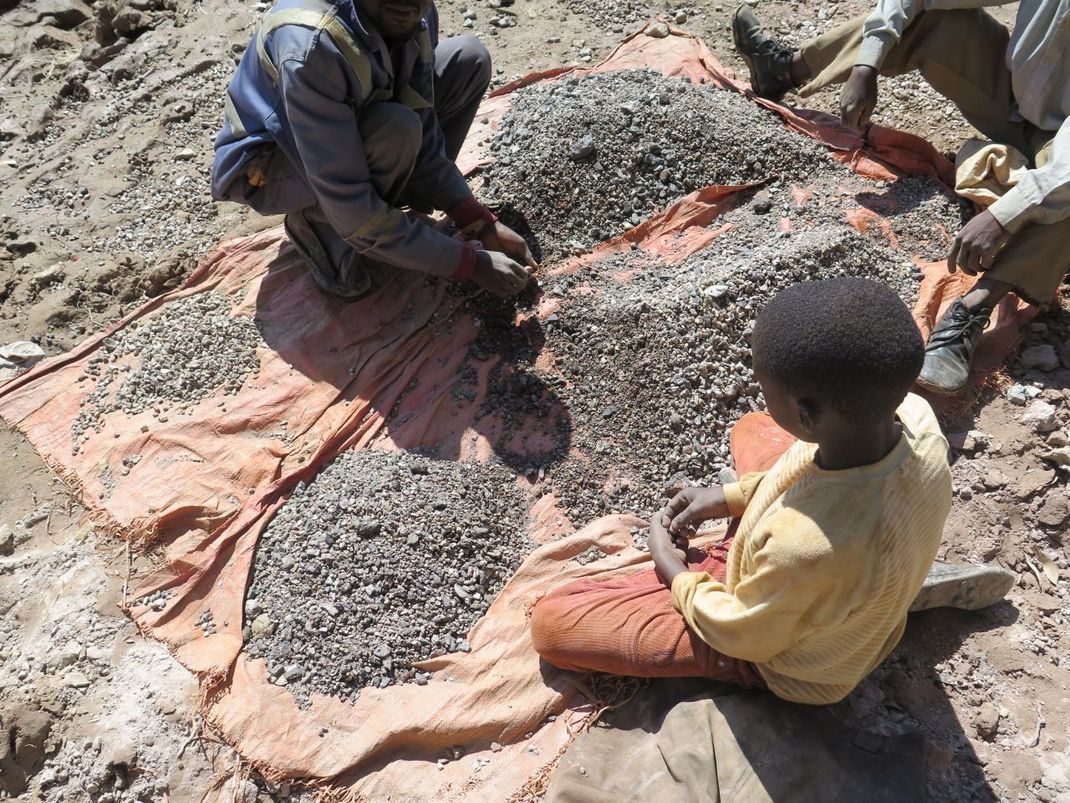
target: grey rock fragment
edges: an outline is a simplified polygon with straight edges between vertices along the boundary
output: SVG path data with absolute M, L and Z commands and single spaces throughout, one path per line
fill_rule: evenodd
M 584 162 L 591 161 L 595 158 L 597 151 L 593 138 L 590 134 L 586 134 L 572 144 L 569 150 L 569 158 L 574 162 Z
M 1046 372 L 1056 370 L 1059 366 L 1059 358 L 1053 345 L 1047 344 L 1041 344 L 1026 348 L 1021 352 L 1020 360 L 1024 367 L 1040 370 Z
M 1021 423 L 1040 433 L 1050 432 L 1058 428 L 1057 411 L 1053 404 L 1037 399 L 1030 403 L 1023 414 L 1019 419 Z

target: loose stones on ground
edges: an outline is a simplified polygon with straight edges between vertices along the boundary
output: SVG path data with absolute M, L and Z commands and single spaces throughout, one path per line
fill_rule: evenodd
M 288 686 L 302 705 L 316 692 L 354 700 L 361 688 L 403 682 L 426 683 L 428 675 L 413 668 L 415 662 L 446 653 L 467 650 L 466 634 L 533 545 L 525 534 L 527 504 L 515 490 L 514 476 L 499 467 L 456 461 L 438 461 L 413 453 L 390 453 L 368 449 L 342 454 L 308 485 L 301 484 L 268 525 L 259 543 L 247 599 L 244 635 L 249 656 L 266 658 L 268 675 L 275 684 Z
M 171 302 L 141 324 L 133 323 L 103 341 L 94 357 L 89 360 L 81 381 L 95 380 L 95 387 L 82 402 L 82 408 L 72 427 L 72 453 L 77 453 L 89 432 L 101 432 L 107 414 L 120 410 L 130 416 L 150 410 L 161 423 L 174 408 L 184 409 L 221 390 L 228 395 L 236 394 L 247 378 L 260 368 L 256 351 L 264 343 L 254 321 L 250 317 L 232 315 L 232 301 L 224 295 L 208 292 Z
M 610 512 L 631 512 L 648 517 L 659 503 L 667 483 L 715 484 L 729 461 L 727 432 L 741 414 L 763 407 L 762 398 L 750 368 L 749 337 L 757 312 L 779 290 L 798 281 L 835 276 L 862 276 L 885 281 L 911 305 L 917 293 L 918 272 L 904 257 L 843 224 L 828 221 L 788 236 L 780 231 L 775 218 L 744 208 L 716 221 L 733 227 L 680 265 L 661 264 L 636 251 L 610 256 L 543 285 L 559 306 L 542 321 L 548 369 L 535 368 L 528 334 L 501 330 L 495 348 L 541 384 L 554 387 L 570 419 L 573 436 L 570 453 L 544 468 L 546 492 L 553 492 L 577 527 Z
M 835 210 L 858 212 L 859 205 L 875 210 L 903 248 L 923 258 L 938 259 L 969 214 L 967 208 L 926 177 L 907 177 L 880 183 L 861 178 L 833 159 L 823 145 L 786 127 L 780 118 L 737 93 L 666 76 L 651 70 L 629 70 L 533 85 L 514 92 L 512 104 L 490 146 L 495 160 L 481 171 L 488 200 L 501 206 L 504 219 L 531 236 L 544 261 L 581 252 L 636 225 L 689 192 L 706 186 L 752 183 L 778 178 L 793 184 L 832 214 Z M 873 225 L 873 236 L 886 237 L 881 226 Z

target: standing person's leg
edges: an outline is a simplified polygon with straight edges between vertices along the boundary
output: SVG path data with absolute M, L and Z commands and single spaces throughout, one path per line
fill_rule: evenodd
M 1015 234 L 994 260 L 979 284 L 987 280 L 1009 286 L 1020 296 L 1033 303 L 1046 304 L 1051 302 L 1070 268 L 1070 218 L 1050 224 L 1030 223 Z M 1050 159 L 1054 144 L 1054 132 L 1041 132 L 1035 162 L 1038 167 L 1044 166 Z
M 923 11 L 906 29 L 900 41 L 889 51 L 879 74 L 892 77 L 916 70 L 940 93 L 958 106 L 966 118 L 989 138 L 1030 152 L 1021 125 L 1009 121 L 1013 101 L 1010 74 L 1004 58 L 1010 35 L 1006 28 L 981 9 Z M 765 34 L 749 6 L 742 6 L 734 24 L 737 47 L 752 66 L 752 84 L 779 88 L 798 87 L 799 96 L 807 97 L 831 85 L 845 82 L 857 62 L 866 15 L 856 17 L 801 45 L 797 51 L 782 47 Z
M 1028 146 L 1022 125 L 1010 121 L 1014 100 L 1006 57 L 1009 35 L 1007 28 L 981 9 L 923 11 L 904 32 L 902 39 L 890 50 L 880 70 L 881 76 L 897 76 L 917 70 L 934 89 L 957 106 L 967 120 L 991 140 L 1011 145 L 1028 154 Z M 828 86 L 845 82 L 857 60 L 865 17 L 858 17 L 801 46 L 800 55 L 812 76 L 799 90 L 800 97 L 807 97 Z
M 994 308 L 1011 291 L 1034 304 L 1046 304 L 1052 301 L 1070 266 L 1070 253 L 1065 245 L 1070 241 L 1070 218 L 1050 224 L 1031 223 L 1014 233 L 971 289 L 962 297 L 951 304 L 931 331 L 926 347 L 926 359 L 917 383 L 931 392 L 948 395 L 958 392 L 968 383 L 973 355 Z M 1055 132 L 1043 132 L 1026 125 L 1021 126 L 1028 142 L 1026 156 L 1036 148 L 1035 163 L 1041 167 L 1050 159 Z
M 434 106 L 446 143 L 447 154 L 451 160 L 456 160 L 491 78 L 491 58 L 487 49 L 476 36 L 462 35 L 441 41 L 435 51 L 435 99 Z

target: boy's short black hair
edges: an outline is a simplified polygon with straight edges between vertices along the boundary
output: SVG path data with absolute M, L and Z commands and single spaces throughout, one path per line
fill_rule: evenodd
M 908 308 L 890 287 L 872 280 L 852 276 L 798 283 L 785 289 L 770 300 L 757 317 L 751 340 L 754 369 L 787 391 L 829 405 L 855 424 L 868 425 L 893 414 L 919 375 L 924 357 L 923 340 Z

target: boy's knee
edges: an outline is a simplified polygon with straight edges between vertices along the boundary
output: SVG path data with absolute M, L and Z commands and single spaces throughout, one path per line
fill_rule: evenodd
M 541 657 L 553 663 L 553 658 L 558 654 L 561 643 L 560 637 L 563 631 L 560 619 L 560 609 L 561 599 L 554 594 L 550 594 L 540 600 L 533 608 L 529 622 L 530 637 L 535 650 Z
M 364 110 L 359 121 L 359 126 L 369 164 L 409 164 L 414 162 L 419 152 L 422 140 L 422 125 L 418 114 L 411 108 L 400 103 L 382 102 L 372 104 Z
M 463 66 L 471 84 L 480 86 L 480 96 L 485 91 L 490 82 L 492 70 L 492 59 L 489 51 L 477 36 L 470 35 L 457 36 L 458 56 L 458 63 Z

